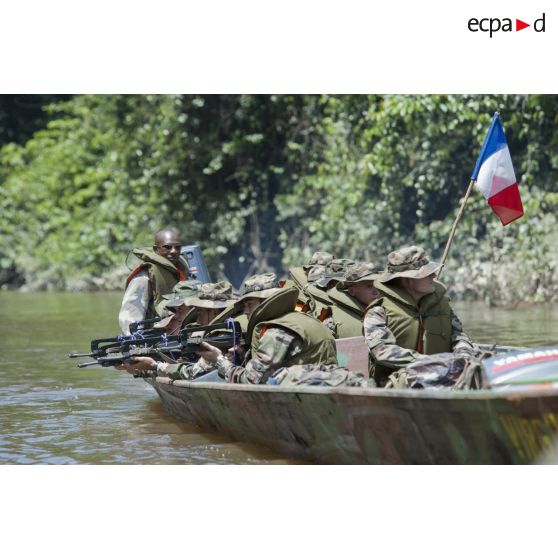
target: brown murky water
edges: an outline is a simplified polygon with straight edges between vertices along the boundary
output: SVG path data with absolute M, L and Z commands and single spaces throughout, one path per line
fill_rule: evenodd
M 165 413 L 154 390 L 142 381 L 116 370 L 99 368 L 79 369 L 65 355 L 71 351 L 87 350 L 90 338 L 115 335 L 118 329 L 116 319 L 121 295 L 117 293 L 78 294 L 74 293 L 5 293 L 0 294 L 0 463 L 23 464 L 43 463 L 62 464 L 235 464 L 298 463 L 257 446 L 235 442 L 220 436 L 206 433 L 193 426 L 176 421 Z M 554 344 L 558 328 L 558 307 L 548 305 L 506 310 L 486 308 L 483 304 L 456 304 L 467 331 L 478 341 L 527 346 Z

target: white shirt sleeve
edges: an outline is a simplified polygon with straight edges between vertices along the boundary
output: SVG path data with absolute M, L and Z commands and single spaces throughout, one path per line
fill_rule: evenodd
M 150 293 L 149 288 L 149 278 L 147 270 L 142 270 L 131 280 L 125 292 L 119 314 L 119 325 L 123 335 L 130 335 L 129 327 L 132 323 L 145 319 L 148 306 Z

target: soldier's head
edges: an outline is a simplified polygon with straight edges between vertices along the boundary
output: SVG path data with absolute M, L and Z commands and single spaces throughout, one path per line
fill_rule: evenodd
M 189 298 L 193 297 L 197 294 L 198 290 L 202 283 L 197 280 L 188 280 L 177 283 L 173 289 L 172 293 L 168 294 L 162 295 L 164 301 L 162 305 L 161 311 L 167 310 L 173 313 L 178 317 L 185 317 L 192 308 L 186 302 Z
M 217 283 L 206 283 L 199 286 L 196 295 L 185 300 L 186 304 L 197 309 L 197 323 L 200 325 L 207 325 L 223 311 L 228 306 L 237 299 L 233 293 L 231 284 L 225 280 Z
M 386 273 L 378 281 L 385 283 L 391 281 L 395 282 L 409 294 L 413 299 L 418 301 L 424 296 L 435 291 L 434 283 L 437 273 L 442 266 L 435 262 L 431 262 L 427 257 L 423 248 L 416 246 L 408 246 L 392 252 L 388 256 L 388 263 Z
M 280 291 L 279 283 L 275 274 L 271 273 L 253 275 L 245 280 L 241 292 L 241 296 L 237 303 L 241 306 L 243 313 L 249 318 L 260 304 L 267 298 Z
M 160 230 L 155 236 L 153 250 L 158 254 L 167 259 L 176 266 L 179 262 L 180 252 L 183 244 L 179 238 L 179 234 L 177 230 L 173 228 Z
M 352 260 L 348 259 L 333 259 L 326 266 L 315 266 L 308 275 L 308 283 L 312 282 L 312 276 L 316 275 L 313 281 L 318 286 L 324 289 L 328 289 L 333 287 L 344 279 L 343 278 L 347 271 L 348 267 L 356 263 Z M 316 273 L 316 269 L 323 267 L 323 271 L 320 273 Z
M 358 262 L 348 267 L 342 282 L 338 284 L 338 289 L 345 290 L 362 304 L 367 306 L 381 295 L 374 285 L 374 281 L 380 277 L 383 271 L 383 267 L 379 264 L 371 262 Z
M 307 277 L 308 277 L 310 271 L 316 266 L 325 266 L 333 260 L 334 256 L 330 253 L 321 251 L 318 251 L 313 254 L 308 263 L 302 266 L 304 270 Z

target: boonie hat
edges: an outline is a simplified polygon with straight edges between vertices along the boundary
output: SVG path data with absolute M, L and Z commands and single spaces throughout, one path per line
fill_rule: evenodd
M 337 286 L 338 289 L 344 289 L 356 283 L 363 281 L 367 281 L 379 279 L 383 275 L 384 269 L 382 265 L 375 262 L 358 262 L 348 267 L 342 281 Z
M 325 266 L 335 258 L 331 253 L 320 251 L 318 251 L 313 254 L 308 263 L 302 266 L 304 270 L 308 270 L 314 266 L 317 265 Z
M 236 302 L 237 304 L 248 298 L 254 297 L 255 298 L 260 298 L 264 299 L 272 295 L 281 290 L 278 283 L 277 276 L 273 273 L 266 273 L 252 276 L 245 280 L 241 290 L 241 296 Z
M 208 308 L 225 308 L 231 304 L 231 301 L 235 301 L 237 297 L 233 294 L 232 285 L 227 281 L 223 281 L 216 283 L 206 283 L 201 285 L 198 290 L 196 296 L 188 298 L 183 302 L 187 305 L 195 307 Z
M 398 277 L 404 277 L 418 279 L 424 278 L 439 270 L 443 265 L 432 261 L 427 258 L 423 247 L 414 246 L 404 247 L 398 250 L 391 252 L 388 256 L 387 270 L 378 280 L 381 282 L 386 282 Z

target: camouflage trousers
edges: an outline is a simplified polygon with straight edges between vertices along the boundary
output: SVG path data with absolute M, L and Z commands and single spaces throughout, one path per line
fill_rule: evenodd
M 269 378 L 267 383 L 272 385 L 291 386 L 304 385 L 338 387 L 336 386 L 359 387 L 375 387 L 374 380 L 365 378 L 363 374 L 350 371 L 343 367 L 336 365 L 328 365 L 307 364 L 303 365 L 296 365 L 286 368 L 280 368 Z

